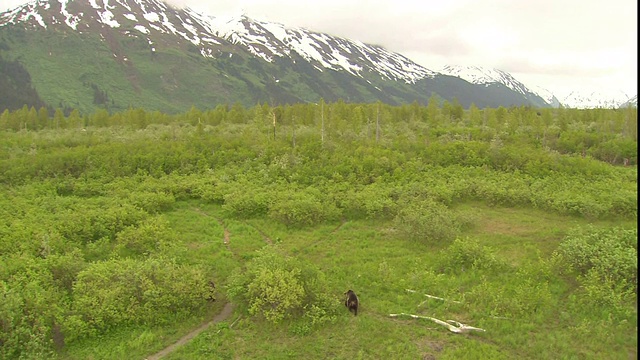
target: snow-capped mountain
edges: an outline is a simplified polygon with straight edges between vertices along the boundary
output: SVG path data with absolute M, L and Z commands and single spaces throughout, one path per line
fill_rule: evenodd
M 204 25 L 208 25 L 211 32 L 230 41 L 235 44 L 241 44 L 247 47 L 251 53 L 271 63 L 275 57 L 289 57 L 291 52 L 295 52 L 314 65 L 320 72 L 324 69 L 344 70 L 356 76 L 360 76 L 363 71 L 371 71 L 392 80 L 401 80 L 412 83 L 418 80 L 437 75 L 434 71 L 429 70 L 413 62 L 400 54 L 391 52 L 379 46 L 365 44 L 361 42 L 316 32 L 301 28 L 288 28 L 281 24 L 250 19 L 243 15 L 232 18 L 220 18 L 210 17 L 202 18 Z M 188 10 L 196 18 L 200 15 Z
M 582 90 L 584 91 L 575 91 L 570 93 L 560 101 L 564 107 L 569 108 L 585 109 L 586 108 L 618 108 L 630 100 L 629 95 L 620 90 L 607 91 L 603 90 L 598 90 L 588 91 Z
M 496 69 L 488 69 L 476 66 L 447 65 L 438 72 L 462 78 L 472 83 L 485 85 L 487 86 L 493 83 L 501 83 L 510 88 L 523 94 L 529 90 L 524 85 L 516 80 L 509 74 L 503 71 Z
M 548 90 L 539 86 L 535 85 L 529 85 L 528 88 L 529 89 L 535 94 L 541 97 L 548 104 L 552 107 L 556 108 L 561 106 L 561 104 L 557 97 L 551 92 Z
M 30 76 L 33 86 L 47 103 L 91 110 L 98 106 L 125 109 L 133 105 L 160 108 L 167 111 L 188 109 L 193 104 L 206 108 L 221 103 L 243 102 L 246 106 L 264 102 L 282 103 L 317 102 L 321 97 L 331 102 L 340 99 L 353 102 L 381 101 L 392 104 L 417 102 L 426 104 L 433 92 L 447 100 L 458 99 L 464 107 L 474 103 L 480 107 L 522 105 L 549 106 L 548 102 L 505 73 L 496 70 L 493 76 L 500 76 L 500 86 L 479 86 L 476 82 L 430 70 L 401 55 L 378 46 L 302 28 L 293 28 L 277 23 L 255 20 L 243 15 L 224 18 L 199 13 L 189 8 L 175 8 L 159 0 L 33 0 L 24 5 L 0 14 L 0 50 L 0 60 L 17 61 Z M 71 90 L 62 93 L 56 90 L 62 82 Z
M 392 80 L 400 80 L 411 83 L 427 77 L 432 77 L 437 74 L 417 64 L 400 54 L 391 52 L 381 47 L 312 31 L 302 28 L 288 28 L 281 24 L 254 20 L 242 14 L 228 19 L 201 14 L 189 8 L 182 9 L 174 8 L 159 0 L 34 0 L 21 7 L 0 15 L 0 25 L 24 23 L 34 27 L 66 27 L 70 30 L 84 32 L 101 27 L 108 27 L 119 30 L 125 34 L 145 37 L 151 45 L 159 42 L 158 35 L 175 35 L 197 47 L 204 57 L 220 57 L 220 48 L 226 43 L 242 45 L 254 55 L 268 62 L 273 62 L 277 58 L 289 57 L 293 51 L 314 65 L 320 72 L 324 69 L 344 70 L 358 77 L 364 72 L 373 72 Z M 90 7 L 82 5 L 88 3 Z
M 621 105 L 619 106 L 622 108 L 633 107 L 637 108 L 637 95 L 635 95 L 627 101 Z
M 497 69 L 491 69 L 475 66 L 448 65 L 439 70 L 440 73 L 458 77 L 463 79 L 471 83 L 487 86 L 494 84 L 501 84 L 523 95 L 534 103 L 538 100 L 536 97 L 542 99 L 548 106 L 557 107 L 561 104 L 556 97 L 549 91 L 538 86 L 527 86 L 513 77 L 512 75 L 504 71 Z

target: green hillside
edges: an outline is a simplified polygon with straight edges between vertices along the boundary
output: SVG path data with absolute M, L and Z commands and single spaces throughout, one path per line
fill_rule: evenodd
M 270 63 L 258 60 L 236 49 L 215 59 L 201 57 L 195 47 L 176 48 L 165 47 L 155 51 L 141 38 L 119 38 L 106 32 L 100 35 L 38 30 L 28 31 L 4 26 L 0 33 L 0 42 L 5 50 L 0 53 L 6 59 L 20 63 L 30 74 L 33 86 L 42 99 L 53 108 L 76 108 L 82 113 L 90 113 L 101 107 L 115 113 L 133 107 L 172 113 L 184 112 L 194 106 L 203 109 L 210 109 L 221 104 L 232 104 L 238 102 L 246 106 L 267 102 L 271 105 L 316 102 L 321 98 L 334 101 L 340 99 L 350 102 L 372 102 L 380 99 L 389 104 L 397 104 L 419 100 L 425 101 L 430 93 L 428 86 L 414 87 L 372 76 L 365 80 L 331 70 L 321 72 L 300 58 L 280 59 Z M 381 89 L 372 91 L 371 83 Z M 11 107 L 17 109 L 23 107 L 23 103 Z

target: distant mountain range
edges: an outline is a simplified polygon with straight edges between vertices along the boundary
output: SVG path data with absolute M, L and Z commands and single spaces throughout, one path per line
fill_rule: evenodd
M 525 97 L 529 97 L 534 94 L 543 99 L 546 105 L 554 107 L 562 107 L 583 109 L 588 108 L 616 108 L 630 106 L 637 106 L 637 95 L 631 97 L 622 91 L 576 91 L 572 92 L 560 100 L 548 90 L 534 85 L 526 85 L 517 80 L 509 73 L 496 69 L 490 69 L 473 66 L 446 66 L 438 72 L 459 77 L 475 84 L 481 84 L 487 86 L 494 84 L 503 84 L 513 90 L 520 93 Z M 535 98 L 530 100 L 535 103 Z
M 622 91 L 610 91 L 606 92 L 601 90 L 593 91 L 586 91 L 576 91 L 572 92 L 562 99 L 562 103 L 564 107 L 579 108 L 616 108 L 625 107 L 630 105 L 633 106 L 633 98 L 637 99 L 637 95 L 632 98 L 630 96 Z M 637 108 L 637 100 L 635 102 Z
M 455 98 L 466 108 L 472 103 L 480 107 L 523 105 L 538 107 L 560 107 L 561 101 L 544 89 L 526 86 L 505 72 L 474 67 L 447 67 L 439 71 L 430 70 L 401 55 L 377 46 L 301 28 L 292 28 L 276 23 L 256 20 L 243 16 L 224 18 L 210 16 L 187 9 L 175 8 L 159 0 L 34 0 L 20 7 L 0 14 L 0 66 L 0 81 L 13 96 L 0 97 L 0 110 L 45 103 L 53 107 L 74 108 L 87 112 L 100 108 L 122 110 L 133 106 L 168 112 L 184 111 L 194 106 L 204 109 L 238 102 L 248 106 L 266 102 L 273 104 L 326 101 L 371 102 L 380 101 L 391 104 L 416 102 L 426 104 L 433 93 L 450 102 Z

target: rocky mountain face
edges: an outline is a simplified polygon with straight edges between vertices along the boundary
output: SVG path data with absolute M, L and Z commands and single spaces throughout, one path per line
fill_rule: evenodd
M 557 99 L 547 92 L 529 89 L 507 73 L 497 70 L 486 71 L 479 68 L 431 70 L 417 64 L 404 56 L 378 46 L 300 28 L 291 28 L 281 24 L 256 20 L 243 16 L 223 18 L 201 14 L 190 9 L 174 8 L 159 0 L 35 0 L 0 15 L 0 60 L 18 64 L 25 69 L 38 96 L 49 105 L 91 111 L 101 107 L 116 111 L 133 106 L 168 112 L 183 111 L 193 106 L 205 109 L 238 102 L 248 106 L 266 102 L 274 104 L 326 101 L 371 102 L 380 101 L 391 104 L 416 102 L 425 104 L 434 92 L 449 102 L 455 98 L 465 107 L 474 102 L 478 107 L 524 105 L 540 107 L 557 106 Z M 7 104 L 0 101 L 0 109 L 22 107 L 17 103 Z M 8 77 L 5 70 L 0 69 L 0 77 Z

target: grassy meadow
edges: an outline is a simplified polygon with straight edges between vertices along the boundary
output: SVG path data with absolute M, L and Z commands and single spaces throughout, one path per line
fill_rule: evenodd
M 431 101 L 428 106 L 331 103 L 273 107 L 262 105 L 247 109 L 237 105 L 175 115 L 131 109 L 126 112 L 43 116 L 42 111 L 27 109 L 0 114 L 0 311 L 0 358 L 146 359 L 212 319 L 230 302 L 234 311 L 165 357 L 169 359 L 542 359 L 628 359 L 637 357 L 637 110 L 533 109 L 529 108 L 463 109 L 457 103 Z M 458 334 L 431 320 L 390 314 L 407 314 L 456 321 L 482 330 Z M 343 293 L 350 288 L 357 293 L 361 304 L 356 317 L 343 305 Z

